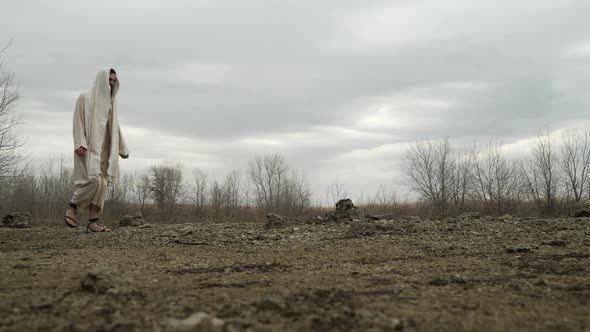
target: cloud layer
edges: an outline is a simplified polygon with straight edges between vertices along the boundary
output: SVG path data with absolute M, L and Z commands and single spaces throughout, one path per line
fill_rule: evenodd
M 26 119 L 24 130 L 33 156 L 40 158 L 71 151 L 71 118 L 76 96 L 90 86 L 98 69 L 111 65 L 118 70 L 121 83 L 119 98 L 120 119 L 133 155 L 122 167 L 130 169 L 145 167 L 161 160 L 182 160 L 187 168 L 199 167 L 219 175 L 233 168 L 244 169 L 255 155 L 280 151 L 292 166 L 304 170 L 316 192 L 321 195 L 327 185 L 339 179 L 354 188 L 377 189 L 381 183 L 400 185 L 399 159 L 408 145 L 418 139 L 450 136 L 460 140 L 473 137 L 500 136 L 507 144 L 526 140 L 547 124 L 556 129 L 588 124 L 590 100 L 590 22 L 587 18 L 590 4 L 585 0 L 543 1 L 332 1 L 170 1 L 166 2 L 123 0 L 91 5 L 85 2 L 25 0 L 3 6 L 3 19 L 0 23 L 0 44 L 15 39 L 3 57 L 20 82 L 23 97 L 18 107 Z

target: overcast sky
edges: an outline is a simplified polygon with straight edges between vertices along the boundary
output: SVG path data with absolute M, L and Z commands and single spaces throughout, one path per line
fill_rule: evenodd
M 219 177 L 231 169 L 246 170 L 249 161 L 257 155 L 280 152 L 291 167 L 303 170 L 317 195 L 323 198 L 327 186 L 338 179 L 352 191 L 372 192 L 381 184 L 402 188 L 399 161 L 408 145 L 417 140 L 450 136 L 458 144 L 480 137 L 502 137 L 505 143 L 522 148 L 547 124 L 554 130 L 572 127 L 587 127 L 590 120 L 590 1 L 584 0 L 430 0 L 351 1 L 347 0 L 287 0 L 279 1 L 167 0 L 67 1 L 3 0 L 0 23 L 0 48 L 13 38 L 10 48 L 2 54 L 8 70 L 15 73 L 23 94 L 18 108 L 25 120 L 23 130 L 35 161 L 61 154 L 72 156 L 72 118 L 76 97 L 92 85 L 96 73 L 103 67 L 113 67 L 119 72 L 119 119 L 132 156 L 121 165 L 124 171 L 144 168 L 163 160 L 182 161 L 188 173 L 197 166 Z

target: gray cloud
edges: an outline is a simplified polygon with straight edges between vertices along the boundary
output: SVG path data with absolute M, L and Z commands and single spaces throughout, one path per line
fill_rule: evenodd
M 296 168 L 304 168 L 312 183 L 329 183 L 341 174 L 352 174 L 372 189 L 387 178 L 399 184 L 399 170 L 394 169 L 405 145 L 418 139 L 443 137 L 502 136 L 508 142 L 530 137 L 547 124 L 557 129 L 586 122 L 590 96 L 587 87 L 590 82 L 590 24 L 587 18 L 590 6 L 586 0 L 548 1 L 359 1 L 178 1 L 118 1 L 91 5 L 85 2 L 25 0 L 4 6 L 0 30 L 0 43 L 15 38 L 12 46 L 3 56 L 21 83 L 23 96 L 20 108 L 26 119 L 25 133 L 30 136 L 32 153 L 41 157 L 53 152 L 42 144 L 52 140 L 55 153 L 67 151 L 70 143 L 70 118 L 76 95 L 89 87 L 99 69 L 110 64 L 118 70 L 121 82 L 119 101 L 121 122 L 129 129 L 128 137 L 136 158 L 127 162 L 128 167 L 138 168 L 161 159 L 180 159 L 192 168 L 200 165 L 211 170 L 243 169 L 255 154 L 281 151 Z

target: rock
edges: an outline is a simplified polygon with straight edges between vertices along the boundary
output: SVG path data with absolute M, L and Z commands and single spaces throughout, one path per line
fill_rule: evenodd
M 517 253 L 528 252 L 535 249 L 538 249 L 538 246 L 526 244 L 518 244 L 520 245 L 516 245 L 508 247 L 504 250 L 508 253 Z
M 289 223 L 289 221 L 286 217 L 276 214 L 272 213 L 268 213 L 267 215 L 267 219 L 266 226 L 269 227 L 281 226 L 285 225 Z
M 375 220 L 373 221 L 380 220 L 389 220 L 394 219 L 394 216 L 391 214 L 372 215 L 369 215 L 369 214 L 364 217 L 369 220 Z
M 584 217 L 590 217 L 590 199 L 586 200 L 582 200 L 573 205 L 571 212 L 570 210 L 570 216 L 573 217 L 577 218 Z
M 470 220 L 479 219 L 480 217 L 480 213 L 476 212 L 464 212 L 457 217 L 457 219 L 462 220 Z
M 179 331 L 177 332 L 188 331 L 217 332 L 222 332 L 224 327 L 224 321 L 203 312 L 199 312 L 194 314 L 183 320 L 175 319 L 169 319 L 167 323 L 168 327 L 173 331 Z
M 465 278 L 460 275 L 453 275 L 451 276 L 447 276 L 443 277 L 439 276 L 430 281 L 430 284 L 436 286 L 443 286 L 448 285 L 453 283 L 456 284 L 464 284 L 467 282 Z
M 403 330 L 404 326 L 404 322 L 401 320 L 397 318 L 391 318 L 390 322 L 391 326 L 392 329 L 397 330 Z
M 3 217 L 0 224 L 1 227 L 20 228 L 28 228 L 32 227 L 31 222 L 31 216 L 29 212 L 23 212 L 25 213 L 18 212 L 8 214 Z
M 505 214 L 497 218 L 500 221 L 512 221 L 513 218 L 511 214 Z
M 122 227 L 138 227 L 144 225 L 144 221 L 141 213 L 137 211 L 133 216 L 129 215 L 124 216 L 119 222 L 119 226 Z
M 422 221 L 420 217 L 418 216 L 408 216 L 404 218 L 406 219 L 405 220 L 409 221 L 410 222 L 420 222 Z
M 542 244 L 550 246 L 566 246 L 566 242 L 565 240 L 561 240 L 557 239 L 558 240 L 554 240 L 546 241 L 542 242 Z
M 166 231 L 162 232 L 160 236 L 163 237 L 178 237 L 178 233 L 176 231 L 172 230 L 164 230 Z
M 285 298 L 281 296 L 277 295 L 270 295 L 270 294 L 261 297 L 255 304 L 258 310 L 264 310 L 278 312 L 282 311 L 287 309 L 287 304 Z
M 180 236 L 185 236 L 193 234 L 197 232 L 197 228 L 193 225 L 187 225 L 180 230 L 179 233 Z
M 372 319 L 374 316 L 374 314 L 370 311 L 369 310 L 364 308 L 361 308 L 354 311 L 355 315 L 362 318 L 363 319 Z
M 89 272 L 82 276 L 80 283 L 80 290 L 86 292 L 98 294 L 108 294 L 117 295 L 133 292 L 129 282 L 121 277 L 116 271 L 104 270 L 96 270 Z
M 349 228 L 345 236 L 351 238 L 362 236 L 366 236 L 374 234 L 378 229 L 376 224 L 369 222 L 354 222 L 356 223 L 351 223 Z
M 339 212 L 345 212 L 356 211 L 357 208 L 354 205 L 351 199 L 340 199 L 336 204 L 336 211 Z
M 325 221 L 352 221 L 361 218 L 358 209 L 354 205 L 351 199 L 340 199 L 336 204 L 336 210 L 333 212 L 327 214 L 323 219 Z

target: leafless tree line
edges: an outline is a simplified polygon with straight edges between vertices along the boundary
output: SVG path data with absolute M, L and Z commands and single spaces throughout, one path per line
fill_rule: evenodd
M 14 175 L 14 167 L 23 160 L 20 148 L 23 146 L 23 140 L 21 139 L 20 130 L 21 118 L 16 113 L 14 108 L 19 98 L 19 90 L 14 75 L 6 70 L 4 62 L 0 58 L 0 186 L 4 181 L 8 181 L 10 176 Z
M 403 158 L 403 171 L 408 185 L 423 200 L 430 203 L 439 214 L 465 210 L 466 204 L 470 204 L 470 208 L 478 208 L 491 213 L 500 213 L 514 211 L 516 204 L 532 203 L 545 214 L 555 214 L 568 207 L 573 203 L 590 196 L 590 180 L 589 176 L 590 158 L 590 129 L 571 129 L 563 132 L 559 140 L 547 129 L 538 134 L 529 152 L 518 156 L 512 156 L 505 150 L 502 140 L 490 140 L 485 146 L 476 142 L 470 147 L 455 150 L 448 138 L 437 141 L 418 141 L 410 146 Z
M 403 158 L 403 169 L 408 185 L 439 214 L 463 211 L 467 209 L 478 209 L 491 213 L 515 212 L 523 202 L 546 214 L 559 213 L 574 202 L 590 197 L 590 130 L 566 130 L 557 138 L 546 129 L 537 136 L 530 150 L 517 156 L 511 155 L 499 139 L 458 149 L 447 139 L 436 141 L 419 141 L 410 146 Z M 173 215 L 184 215 L 194 220 L 221 220 L 244 219 L 244 211 L 260 216 L 268 211 L 295 216 L 312 207 L 312 193 L 303 173 L 290 168 L 281 154 L 270 154 L 256 157 L 249 162 L 247 172 L 231 171 L 221 178 L 197 168 L 187 178 L 180 162 L 164 162 L 140 171 L 123 173 L 120 179 L 109 187 L 106 213 L 113 217 L 136 211 L 161 214 L 168 218 Z M 39 219 L 59 219 L 74 187 L 71 182 L 72 168 L 68 159 L 53 158 L 37 169 L 29 166 L 7 174 L 0 188 L 0 212 L 4 213 L 18 210 L 31 212 Z M 375 193 L 367 195 L 361 192 L 356 203 L 369 209 L 396 209 L 400 203 L 396 189 L 382 185 Z M 333 201 L 350 196 L 345 184 L 337 180 L 328 188 L 327 197 Z
M 300 214 L 311 205 L 311 191 L 303 174 L 290 168 L 284 158 L 279 154 L 258 156 L 251 162 L 247 174 L 233 169 L 221 178 L 211 176 L 201 169 L 194 169 L 191 176 L 185 178 L 182 164 L 178 162 L 164 162 L 151 166 L 143 171 L 123 172 L 120 178 L 108 187 L 105 213 L 112 218 L 137 211 L 145 213 L 156 213 L 168 219 L 172 216 L 184 215 L 192 220 L 230 220 L 243 219 L 244 211 L 248 210 L 255 216 L 270 212 L 292 215 Z M 62 157 L 51 159 L 37 169 L 27 166 L 18 172 L 14 171 L 0 188 L 0 213 L 6 213 L 12 211 L 30 211 L 37 219 L 59 219 L 73 191 L 71 163 Z
M 272 155 L 259 156 L 249 163 L 248 175 L 253 185 L 253 193 L 254 203 L 257 208 L 267 212 L 274 212 L 291 215 L 296 214 L 301 214 L 305 208 L 309 207 L 311 203 L 311 192 L 303 174 L 289 168 L 284 158 L 279 154 L 270 154 Z

